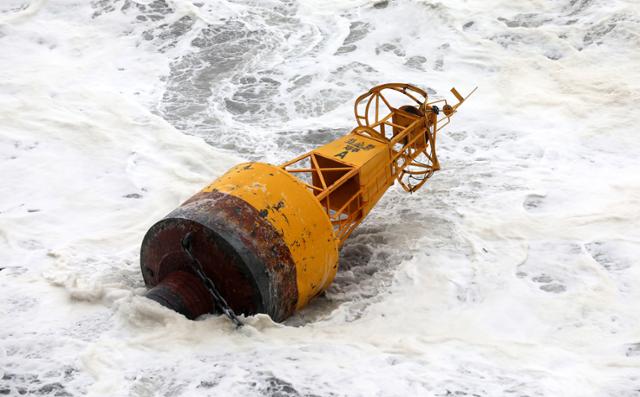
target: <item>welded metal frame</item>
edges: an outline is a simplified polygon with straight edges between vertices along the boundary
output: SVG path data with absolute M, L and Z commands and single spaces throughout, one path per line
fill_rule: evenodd
M 281 168 L 297 177 L 315 196 L 327 213 L 334 228 L 334 234 L 343 242 L 362 219 L 361 215 L 357 220 L 355 214 L 359 213 L 364 204 L 360 198 L 363 192 L 362 188 L 355 192 L 349 200 L 336 210 L 331 209 L 331 194 L 333 193 L 351 178 L 357 176 L 359 169 L 355 167 L 345 164 L 345 167 L 320 167 L 316 154 L 313 151 L 297 157 L 281 165 Z M 303 179 L 296 175 L 301 173 L 310 175 L 315 174 L 320 182 L 320 186 L 316 186 L 307 182 Z M 326 174 L 333 172 L 343 172 L 342 176 L 332 183 L 328 184 L 325 178 Z M 309 160 L 312 168 L 295 168 L 306 161 L 304 160 Z M 348 215 L 344 213 L 348 209 L 350 210 Z
M 436 146 L 437 133 L 448 124 L 460 105 L 473 93 L 475 89 L 466 97 L 462 97 L 454 87 L 450 90 L 459 102 L 451 107 L 446 99 L 440 99 L 430 102 L 425 91 L 413 85 L 400 83 L 390 83 L 374 87 L 366 93 L 357 98 L 354 105 L 355 118 L 359 125 L 354 132 L 389 144 L 392 153 L 391 160 L 394 176 L 406 192 L 413 192 L 421 188 L 432 175 L 441 168 L 437 157 Z M 422 113 L 422 117 L 416 115 L 414 123 L 404 126 L 391 122 L 401 106 L 394 106 L 384 93 L 393 91 L 398 92 L 412 101 Z M 411 135 L 414 136 L 398 149 L 396 145 Z M 396 130 L 393 136 L 387 137 L 389 127 Z M 426 161 L 417 160 L 420 155 L 424 155 Z M 414 185 L 411 180 L 419 180 Z M 424 135 L 424 143 L 420 142 Z M 421 131 L 412 134 L 417 129 Z M 442 106 L 442 114 L 439 107 Z
M 315 196 L 325 210 L 334 228 L 334 232 L 341 245 L 366 215 L 363 210 L 366 204 L 363 198 L 365 191 L 378 197 L 396 180 L 406 192 L 414 192 L 421 188 L 426 182 L 440 167 L 436 151 L 436 143 L 437 133 L 448 124 L 458 108 L 475 90 L 463 98 L 454 87 L 450 90 L 459 102 L 451 106 L 445 98 L 429 102 L 427 92 L 410 84 L 396 83 L 378 85 L 356 99 L 354 107 L 355 116 L 358 126 L 350 132 L 388 145 L 390 153 L 388 164 L 380 168 L 376 175 L 370 183 L 353 192 L 352 196 L 337 210 L 331 208 L 332 195 L 345 183 L 352 178 L 358 176 L 360 169 L 338 160 L 334 161 L 345 165 L 341 167 L 321 167 L 314 150 L 284 163 L 280 167 L 298 178 Z M 398 92 L 415 104 L 416 114 L 410 114 L 402 110 L 402 106 L 395 107 L 384 94 L 391 91 Z M 334 172 L 340 172 L 344 174 L 332 183 L 327 183 L 325 176 Z M 395 123 L 395 116 L 399 115 L 411 121 L 406 125 Z M 312 180 L 314 174 L 319 184 L 307 183 Z M 422 154 L 423 160 L 418 159 Z

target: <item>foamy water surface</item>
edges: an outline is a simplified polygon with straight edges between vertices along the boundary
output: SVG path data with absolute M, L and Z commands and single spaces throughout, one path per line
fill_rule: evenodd
M 0 394 L 67 396 L 550 396 L 640 396 L 640 110 L 640 5 L 632 0 L 351 1 L 3 0 L 0 8 Z M 395 185 L 343 247 L 339 273 L 327 294 L 281 325 L 262 315 L 244 319 L 248 326 L 236 331 L 226 318 L 211 316 L 192 322 L 142 297 L 145 291 L 139 268 L 139 245 L 149 226 L 234 164 L 247 159 L 279 163 L 349 131 L 354 125 L 352 101 L 371 87 L 382 82 L 412 82 L 428 90 L 433 97 L 448 97 L 453 84 L 463 93 L 480 86 L 439 139 L 442 168 L 419 193 L 408 195 Z

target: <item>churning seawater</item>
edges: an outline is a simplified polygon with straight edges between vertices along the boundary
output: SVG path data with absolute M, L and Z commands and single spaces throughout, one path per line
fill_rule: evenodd
M 0 11 L 0 395 L 214 396 L 640 396 L 640 111 L 640 5 L 634 0 L 346 1 L 65 0 L 1 0 Z M 247 326 L 237 332 L 225 318 L 210 316 L 195 323 L 146 300 L 137 257 L 141 239 L 149 226 L 232 165 L 245 159 L 279 163 L 349 131 L 355 124 L 352 104 L 358 95 L 383 82 L 410 82 L 429 90 L 432 97 L 446 97 L 452 85 L 464 93 L 480 86 L 439 138 L 441 169 L 419 193 L 409 195 L 394 186 L 344 246 L 337 279 L 326 294 L 282 325 L 260 315 L 246 319 Z

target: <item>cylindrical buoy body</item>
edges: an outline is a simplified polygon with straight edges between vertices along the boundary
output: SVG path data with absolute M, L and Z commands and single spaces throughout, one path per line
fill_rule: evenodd
M 204 272 L 213 282 L 234 312 L 246 314 L 267 313 L 276 321 L 282 321 L 301 308 L 330 285 L 337 271 L 339 241 L 334 236 L 332 224 L 324 209 L 305 185 L 280 167 L 262 163 L 244 163 L 236 166 L 151 227 L 145 236 L 141 250 L 141 267 L 145 283 L 151 289 L 146 296 L 191 318 L 213 311 L 213 303 L 202 283 L 191 271 L 189 255 L 182 249 L 181 240 L 191 231 L 193 254 L 202 265 Z

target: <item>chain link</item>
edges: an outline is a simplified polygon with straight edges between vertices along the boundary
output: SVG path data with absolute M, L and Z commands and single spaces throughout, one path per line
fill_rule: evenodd
M 235 324 L 237 328 L 243 326 L 243 324 L 216 288 L 212 280 L 205 274 L 201 263 L 194 255 L 192 251 L 192 233 L 188 232 L 181 241 L 181 245 L 183 249 L 187 254 L 191 260 L 190 266 L 191 266 L 195 273 L 201 280 L 211 295 L 216 306 Z

